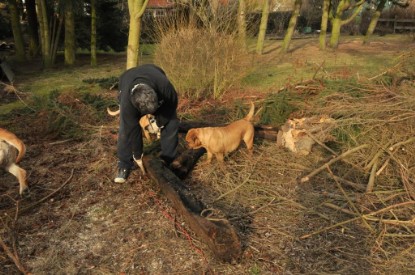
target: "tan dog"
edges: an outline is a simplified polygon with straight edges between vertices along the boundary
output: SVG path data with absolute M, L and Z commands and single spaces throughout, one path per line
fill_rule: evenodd
M 19 183 L 19 190 L 20 196 L 27 188 L 26 175 L 26 171 L 18 166 L 17 164 L 23 157 L 26 151 L 26 148 L 24 144 L 17 136 L 10 132 L 4 129 L 0 128 L 0 166 L 12 174 L 18 179 Z
M 158 140 L 159 138 L 160 140 L 160 130 L 154 120 L 153 122 L 154 116 L 150 114 L 141 117 L 139 121 L 139 124 L 145 137 L 148 141 L 151 141 L 152 139 L 150 134 L 155 134 Z M 107 112 L 109 115 L 114 116 L 119 115 L 120 111 L 120 108 L 116 111 L 112 111 L 108 108 L 107 107 Z
M 244 141 L 250 153 L 252 153 L 253 148 L 254 130 L 254 125 L 250 122 L 254 114 L 254 105 L 251 101 L 251 107 L 249 113 L 245 118 L 234 122 L 224 127 L 207 127 L 190 129 L 185 137 L 189 148 L 196 149 L 203 147 L 207 150 L 207 163 L 210 163 L 213 155 L 214 155 L 219 162 L 223 162 L 224 156 L 238 148 L 242 140 Z

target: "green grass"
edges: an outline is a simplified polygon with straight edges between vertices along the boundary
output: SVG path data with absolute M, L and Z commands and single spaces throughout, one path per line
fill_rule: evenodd
M 279 64 L 278 66 L 268 64 L 263 66 L 257 65 L 257 67 L 252 70 L 250 74 L 243 78 L 242 83 L 243 87 L 253 87 L 257 89 L 261 89 L 278 88 L 284 86 L 286 82 L 286 80 L 290 78 L 290 74 L 292 70 L 292 65 L 288 63 L 283 64 Z
M 383 37 L 383 41 L 377 38 L 371 43 L 375 46 L 368 45 L 362 46 L 363 36 L 344 36 L 337 52 L 327 48 L 326 52 L 319 50 L 318 37 L 303 39 L 293 40 L 289 52 L 285 54 L 278 53 L 281 40 L 267 40 L 264 53 L 261 57 L 254 60 L 250 74 L 244 77 L 242 84 L 245 87 L 251 87 L 257 89 L 274 90 L 290 84 L 296 83 L 313 78 L 326 78 L 330 75 L 334 75 L 341 78 L 353 76 L 358 78 L 365 77 L 367 78 L 372 77 L 386 70 L 396 62 L 397 51 L 389 49 L 379 52 L 379 46 L 382 50 L 382 43 L 387 42 L 396 43 L 401 39 L 403 43 L 408 43 L 407 38 L 402 36 Z M 400 50 L 404 50 L 403 46 Z
M 339 49 L 335 51 L 329 49 L 321 52 L 318 47 L 318 37 L 293 40 L 289 52 L 283 55 L 277 52 L 282 42 L 278 40 L 267 40 L 264 54 L 259 57 L 252 53 L 248 73 L 241 81 L 240 88 L 255 91 L 259 93 L 266 93 L 278 91 L 282 87 L 288 87 L 312 78 L 324 79 L 335 78 L 340 80 L 355 78 L 368 78 L 377 75 L 396 63 L 396 58 L 405 50 L 405 46 L 410 42 L 407 36 L 390 35 L 383 37 L 374 37 L 371 45 L 365 46 L 361 45 L 363 37 L 359 36 L 342 36 Z M 124 71 L 126 58 L 125 53 L 106 53 L 98 56 L 98 67 L 89 66 L 89 54 L 80 54 L 77 58 L 77 64 L 73 67 L 65 67 L 62 63 L 62 57 L 58 58 L 61 62 L 54 69 L 46 70 L 27 70 L 25 64 L 14 64 L 16 71 L 16 78 L 15 87 L 21 92 L 27 95 L 37 97 L 48 96 L 54 89 L 60 92 L 79 91 L 86 93 L 98 94 L 107 88 L 92 80 L 116 78 Z M 156 44 L 143 44 L 140 49 L 140 64 L 152 62 Z M 25 106 L 21 101 L 0 105 L 0 114 L 6 114 L 17 108 L 21 108 Z M 341 84 L 335 84 L 332 89 L 341 88 Z M 391 47 L 383 46 L 389 43 L 395 45 Z
M 21 101 L 17 101 L 6 104 L 2 104 L 0 107 L 0 115 L 6 115 L 12 112 L 12 111 L 24 108 L 26 105 Z

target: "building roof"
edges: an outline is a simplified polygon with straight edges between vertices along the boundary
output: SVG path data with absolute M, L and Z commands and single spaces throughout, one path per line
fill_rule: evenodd
M 176 4 L 171 0 L 149 0 L 148 5 L 147 3 L 147 8 L 169 8 L 174 6 Z

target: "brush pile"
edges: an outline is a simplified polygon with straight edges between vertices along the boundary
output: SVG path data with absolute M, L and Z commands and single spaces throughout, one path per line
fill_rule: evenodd
M 243 149 L 230 157 L 224 167 L 196 167 L 190 182 L 196 192 L 215 209 L 222 209 L 218 216 L 224 215 L 243 231 L 246 256 L 261 259 L 261 269 L 281 272 L 288 270 L 292 272 L 309 273 L 320 271 L 348 274 L 373 272 L 388 273 L 406 273 L 415 270 L 415 139 L 414 135 L 415 117 L 415 93 L 414 72 L 415 56 L 413 52 L 402 56 L 395 67 L 373 79 L 356 81 L 352 79 L 340 83 L 335 80 L 319 80 L 308 82 L 312 89 L 313 99 L 302 106 L 297 101 L 297 110 L 302 109 L 298 117 L 322 115 L 335 119 L 336 123 L 330 133 L 336 138 L 332 141 L 323 140 L 313 147 L 310 154 L 297 154 L 279 147 L 274 143 L 264 143 L 258 146 L 252 159 L 245 158 Z M 301 85 L 301 93 L 305 93 L 307 85 Z M 294 85 L 290 93 L 298 93 Z M 317 92 L 315 86 L 322 87 Z

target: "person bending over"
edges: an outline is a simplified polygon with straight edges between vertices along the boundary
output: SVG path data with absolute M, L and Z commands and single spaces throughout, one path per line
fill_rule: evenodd
M 134 160 L 142 169 L 143 143 L 142 131 L 138 121 L 143 115 L 152 114 L 155 116 L 155 122 L 160 130 L 160 136 L 161 152 L 160 157 L 168 166 L 174 159 L 177 152 L 179 122 L 177 116 L 178 95 L 174 87 L 167 77 L 164 71 L 159 67 L 153 64 L 147 64 L 129 69 L 122 74 L 119 79 L 119 93 L 118 97 L 120 106 L 120 121 L 117 145 L 118 168 L 116 177 L 114 181 L 118 183 L 124 183 L 127 179 L 134 165 Z

